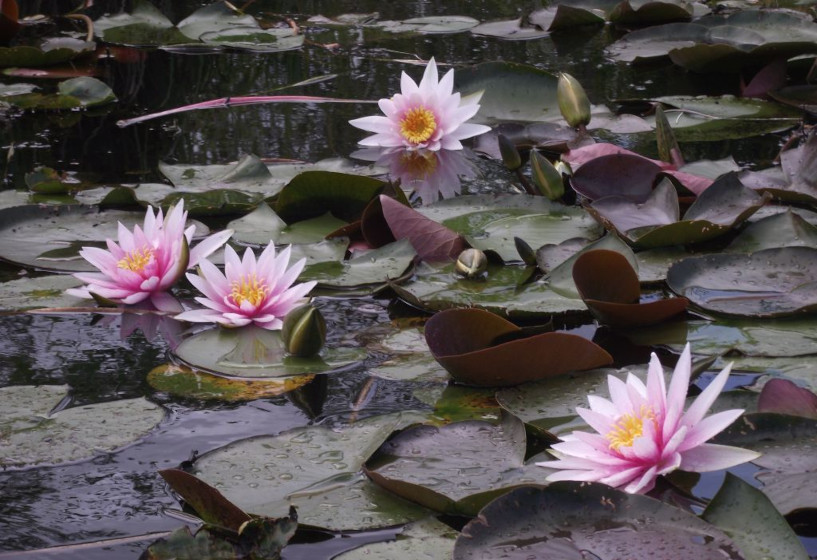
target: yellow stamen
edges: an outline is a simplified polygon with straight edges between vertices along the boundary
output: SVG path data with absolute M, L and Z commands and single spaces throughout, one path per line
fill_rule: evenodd
M 616 422 L 613 429 L 608 432 L 605 437 L 610 441 L 610 449 L 617 450 L 622 447 L 631 447 L 635 439 L 643 435 L 644 420 L 651 420 L 655 424 L 655 414 L 651 407 L 642 404 L 641 410 L 634 414 L 626 414 L 621 416 Z
M 251 274 L 243 277 L 238 281 L 234 281 L 231 285 L 231 292 L 230 296 L 235 304 L 239 306 L 245 301 L 257 307 L 265 298 L 269 290 L 266 284 L 258 279 L 255 274 Z
M 153 249 L 147 246 L 137 249 L 136 249 L 128 253 L 117 263 L 117 267 L 135 272 L 142 272 L 154 255 Z
M 400 122 L 400 131 L 403 137 L 409 142 L 413 144 L 418 144 L 427 141 L 434 133 L 437 127 L 437 123 L 433 113 L 425 107 L 416 107 L 409 110 L 403 117 Z

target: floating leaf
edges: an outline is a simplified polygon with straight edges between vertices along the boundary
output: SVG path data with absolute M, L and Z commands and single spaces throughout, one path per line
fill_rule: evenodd
M 272 331 L 256 327 L 246 327 L 238 329 L 214 328 L 197 334 L 184 340 L 174 351 L 178 358 L 195 368 L 224 375 L 247 378 L 277 378 L 325 372 L 361 360 L 366 355 L 362 350 L 350 348 L 326 348 L 317 356 L 306 358 L 300 358 L 288 355 L 284 347 L 280 331 Z M 295 380 L 290 383 L 297 385 L 304 380 Z
M 79 287 L 84 283 L 72 276 L 62 275 L 49 275 L 32 278 L 22 278 L 0 283 L 0 310 L 8 310 L 17 311 L 29 309 L 51 307 L 75 307 L 87 305 L 88 301 L 65 293 L 66 289 Z
M 349 260 L 341 262 L 324 262 L 308 266 L 300 277 L 302 281 L 313 280 L 317 281 L 320 287 L 331 289 L 363 289 L 366 293 L 375 290 L 391 280 L 396 280 L 402 277 L 411 266 L 416 256 L 416 252 L 408 240 L 404 239 L 376 249 L 367 251 Z
M 188 367 L 169 364 L 165 364 L 150 371 L 147 376 L 147 382 L 156 390 L 183 398 L 237 402 L 273 397 L 290 392 L 311 382 L 315 376 L 311 374 L 303 374 L 277 379 L 235 379 L 194 370 Z
M 817 419 L 817 394 L 805 388 L 799 387 L 790 381 L 783 379 L 771 379 L 764 386 L 758 398 L 757 408 L 758 412 L 765 412 L 798 416 Z
M 72 60 L 86 54 L 92 53 L 96 49 L 96 44 L 69 37 L 55 37 L 44 40 L 39 47 L 22 45 L 11 47 L 0 47 L 0 67 L 38 67 L 49 66 Z
M 402 497 L 443 513 L 457 515 L 475 515 L 490 500 L 518 486 L 538 482 L 541 468 L 525 463 L 526 442 L 524 425 L 517 418 L 506 414 L 499 426 L 479 421 L 459 422 L 440 427 L 421 425 L 408 428 L 383 444 L 367 463 L 367 474 L 377 484 Z M 492 461 L 484 460 L 490 454 Z
M 453 560 L 492 560 L 496 559 L 523 560 L 531 558 L 580 558 L 589 554 L 602 559 L 619 558 L 624 550 L 629 560 L 675 560 L 679 558 L 696 558 L 702 560 L 719 560 L 725 557 L 739 559 L 743 557 L 733 542 L 718 529 L 687 512 L 646 496 L 625 493 L 598 483 L 576 482 L 555 482 L 545 488 L 531 487 L 516 489 L 493 501 L 465 526 L 455 546 Z
M 641 291 L 638 277 L 627 258 L 619 252 L 601 249 L 584 252 L 577 258 L 573 265 L 573 276 L 577 289 L 585 303 L 599 322 L 616 327 L 635 327 L 661 323 L 685 311 L 689 302 L 684 298 L 663 299 L 640 304 Z
M 394 541 L 371 543 L 336 556 L 333 560 L 371 560 L 375 558 L 394 560 L 417 560 L 421 558 L 449 558 L 453 550 L 455 539 L 458 533 L 447 525 L 432 517 L 406 525 Z
M 206 523 L 219 526 L 238 532 L 242 525 L 251 520 L 251 517 L 229 501 L 216 489 L 208 485 L 201 480 L 183 470 L 175 469 L 163 469 L 158 472 L 162 477 L 185 502 L 193 508 L 201 519 Z
M 587 370 L 612 363 L 612 359 L 608 353 L 587 339 L 573 334 L 551 332 L 522 338 L 523 332 L 513 324 L 487 311 L 473 308 L 469 309 L 451 309 L 437 313 L 426 323 L 425 332 L 426 340 L 433 355 L 449 372 L 456 381 L 469 385 L 484 386 L 509 386 L 575 371 Z M 506 337 L 511 337 L 510 342 L 498 342 Z
M 369 419 L 335 430 L 319 425 L 296 428 L 274 436 L 255 437 L 236 442 L 201 456 L 194 464 L 194 474 L 218 490 L 230 501 L 249 513 L 275 516 L 280 515 L 292 505 L 297 507 L 300 522 L 333 530 L 357 530 L 393 526 L 426 517 L 429 510 L 400 499 L 382 490 L 358 473 L 364 462 L 392 432 L 416 420 L 413 415 L 388 415 Z
M 319 216 L 328 211 L 338 218 L 347 221 L 358 219 L 366 205 L 385 189 L 386 183 L 376 179 L 334 172 L 316 171 L 307 171 L 296 176 L 281 190 L 274 208 L 277 214 L 288 223 L 294 222 Z
M 0 464 L 3 468 L 65 463 L 93 457 L 101 452 L 112 452 L 145 436 L 163 420 L 165 413 L 161 407 L 142 398 L 120 400 L 74 407 L 51 412 L 68 394 L 68 386 L 44 385 L 38 387 L 28 386 L 13 386 L 0 388 L 0 431 L 3 435 L 3 444 L 0 448 Z
M 456 233 L 426 217 L 409 207 L 402 204 L 387 196 L 380 195 L 379 199 L 384 218 L 396 239 L 408 239 L 421 259 L 432 261 L 443 261 L 455 259 L 466 247 L 465 241 Z
M 768 317 L 780 317 L 808 312 L 817 309 L 817 286 L 814 282 L 813 268 L 817 266 L 817 249 L 806 247 L 790 247 L 779 249 L 766 249 L 749 255 L 731 254 L 714 254 L 684 259 L 671 267 L 666 281 L 673 291 L 688 298 L 693 304 L 712 312 L 735 316 Z

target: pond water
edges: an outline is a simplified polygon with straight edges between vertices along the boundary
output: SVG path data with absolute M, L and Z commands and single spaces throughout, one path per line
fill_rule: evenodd
M 550 72 L 568 71 L 583 84 L 592 102 L 666 95 L 736 93 L 738 74 L 694 74 L 667 63 L 640 68 L 610 60 L 603 48 L 623 33 L 607 25 L 525 41 L 513 41 L 464 33 L 431 35 L 364 32 L 354 27 L 336 29 L 306 24 L 308 16 L 379 12 L 381 19 L 400 20 L 413 17 L 460 15 L 487 21 L 520 17 L 533 3 L 483 0 L 459 1 L 254 1 L 246 8 L 260 19 L 274 23 L 291 17 L 305 26 L 307 43 L 299 49 L 276 53 L 218 52 L 199 54 L 153 49 L 118 51 L 96 61 L 97 76 L 111 87 L 119 100 L 114 106 L 86 112 L 26 112 L 0 115 L 3 189 L 26 190 L 25 175 L 39 166 L 52 167 L 75 179 L 100 184 L 165 182 L 158 162 L 195 165 L 226 164 L 251 153 L 263 159 L 314 162 L 328 158 L 349 158 L 364 134 L 347 123 L 350 119 L 374 113 L 375 106 L 360 104 L 269 104 L 187 112 L 120 129 L 118 120 L 220 97 L 281 93 L 375 100 L 398 90 L 401 70 L 418 78 L 422 69 L 404 61 L 431 58 L 464 66 L 496 60 L 525 63 Z M 434 390 L 441 384 L 375 379 L 370 372 L 390 356 L 370 349 L 364 361 L 317 379 L 286 395 L 235 403 L 176 397 L 156 390 L 145 380 L 148 372 L 168 362 L 169 337 L 132 329 L 124 316 L 66 312 L 43 314 L 0 314 L 0 387 L 43 384 L 68 385 L 71 392 L 62 409 L 144 396 L 166 408 L 165 421 L 145 438 L 121 450 L 61 466 L 3 470 L 0 475 L 0 559 L 26 551 L 33 558 L 138 558 L 152 538 L 126 538 L 173 531 L 183 522 L 166 512 L 180 507 L 157 471 L 236 441 L 311 425 L 333 427 L 385 413 L 433 408 L 418 398 L 418 386 Z M 389 295 L 318 297 L 317 304 L 328 321 L 328 347 L 365 345 L 356 335 L 394 321 L 409 324 L 417 314 Z M 683 144 L 687 160 L 733 158 L 743 167 L 762 168 L 771 164 L 787 134 L 778 133 L 737 140 Z M 300 536 L 284 552 L 282 558 L 323 560 L 364 543 L 392 539 L 395 529 L 336 535 L 316 532 Z M 513 176 L 496 160 L 474 159 L 480 177 L 463 183 L 463 193 L 498 192 L 514 182 Z M 207 3 L 191 0 L 154 0 L 154 5 L 175 22 Z M 620 365 L 647 362 L 647 347 L 622 345 L 616 356 Z M 36 270 L 0 263 L 0 281 L 39 275 Z M 653 143 L 621 136 L 620 141 L 652 158 L 656 155 Z M 28 13 L 59 8 L 46 1 L 25 6 Z M 280 89 L 319 76 L 326 80 L 292 89 Z M 88 11 L 94 19 L 107 7 L 129 2 L 111 2 Z M 201 219 L 216 229 L 232 217 Z M 2 84 L 29 79 L 1 77 Z M 77 545 L 111 540 L 108 544 L 83 547 Z

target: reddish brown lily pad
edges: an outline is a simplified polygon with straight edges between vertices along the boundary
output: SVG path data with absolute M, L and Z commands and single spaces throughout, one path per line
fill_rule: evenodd
M 645 326 L 660 323 L 685 311 L 689 303 L 686 298 L 677 298 L 665 299 L 644 303 L 639 303 L 641 292 L 637 274 L 625 256 L 615 251 L 600 249 L 586 252 L 578 257 L 573 266 L 573 277 L 577 290 L 592 313 L 600 323 L 616 327 L 628 327 Z
M 407 206 L 387 196 L 381 194 L 379 198 L 383 216 L 396 240 L 408 238 L 420 258 L 427 261 L 445 261 L 454 260 L 468 245 L 462 236 Z
M 560 332 L 550 332 L 522 338 L 513 339 L 515 335 L 524 336 L 521 328 L 489 312 L 474 308 L 442 310 L 427 321 L 425 328 L 425 337 L 433 356 L 451 375 L 459 383 L 476 386 L 510 386 L 555 376 L 574 371 L 587 370 L 611 364 L 613 359 L 606 351 L 591 341 L 579 336 Z
M 765 384 L 758 398 L 757 408 L 759 412 L 764 412 L 800 416 L 817 419 L 817 395 L 806 388 L 799 387 L 789 380 L 781 379 L 772 379 Z

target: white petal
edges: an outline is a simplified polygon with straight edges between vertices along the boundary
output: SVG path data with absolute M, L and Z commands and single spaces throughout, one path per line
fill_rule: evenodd
M 730 363 L 714 378 L 695 400 L 683 416 L 681 423 L 692 426 L 701 421 L 722 390 L 728 379 L 731 370 L 732 364 Z

